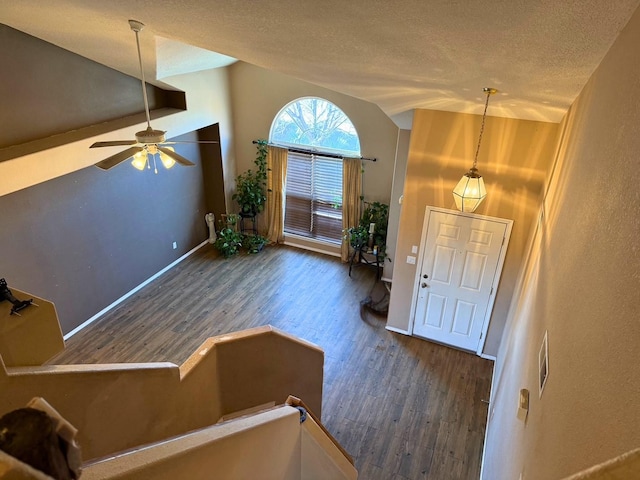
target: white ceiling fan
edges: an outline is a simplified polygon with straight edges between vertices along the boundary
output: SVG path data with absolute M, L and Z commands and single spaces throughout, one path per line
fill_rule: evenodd
M 123 140 L 96 142 L 92 144 L 90 148 L 121 146 L 129 146 L 129 148 L 94 164 L 105 171 L 128 159 L 133 157 L 132 165 L 139 169 L 150 168 L 150 162 L 154 162 L 154 167 L 157 174 L 156 159 L 157 154 L 166 168 L 170 168 L 176 163 L 185 166 L 194 166 L 194 163 L 174 151 L 170 145 L 181 143 L 220 143 L 216 141 L 179 142 L 173 141 L 166 141 L 165 137 L 166 131 L 154 130 L 151 126 L 147 94 L 138 33 L 143 29 L 144 24 L 136 20 L 128 20 L 131 30 L 135 33 L 141 77 L 143 97 L 147 123 L 147 128 L 142 131 L 135 133 L 135 140 Z

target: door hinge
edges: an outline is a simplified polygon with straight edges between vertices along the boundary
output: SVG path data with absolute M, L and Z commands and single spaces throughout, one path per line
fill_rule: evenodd
M 491 287 L 490 296 L 493 294 L 494 288 L 495 287 Z
M 480 340 L 482 340 L 483 336 L 483 331 L 481 331 Z
M 502 244 L 503 246 L 506 238 L 506 237 L 503 237 L 502 242 L 501 246 Z

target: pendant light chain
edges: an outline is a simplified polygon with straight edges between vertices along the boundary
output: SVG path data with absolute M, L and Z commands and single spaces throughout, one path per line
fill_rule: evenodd
M 487 109 L 488 108 L 489 98 L 492 93 L 492 89 L 486 88 L 485 90 L 487 96 L 484 109 L 482 121 L 479 138 L 472 169 L 477 170 L 477 163 L 480 147 L 484 129 Z
M 453 190 L 453 195 L 457 209 L 463 212 L 474 212 L 483 201 L 487 194 L 483 178 L 478 172 L 477 167 L 478 156 L 485 126 L 486 117 L 489 100 L 489 96 L 498 92 L 495 88 L 486 87 L 482 90 L 487 96 L 484 109 L 479 137 L 472 168 L 464 174 Z

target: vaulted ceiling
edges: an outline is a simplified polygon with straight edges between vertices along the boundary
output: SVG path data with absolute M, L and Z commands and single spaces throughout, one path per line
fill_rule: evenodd
M 130 75 L 139 76 L 134 37 L 126 20 L 132 18 L 147 24 L 140 37 L 147 79 L 161 86 L 163 77 L 229 64 L 236 59 L 279 72 L 377 104 L 403 128 L 409 127 L 412 109 L 421 108 L 481 114 L 484 101 L 482 87 L 489 86 L 500 90 L 491 100 L 490 115 L 555 122 L 560 120 L 640 3 L 640 0 L 470 0 L 337 1 L 283 0 L 278 2 L 189 0 L 116 0 L 96 2 L 84 0 L 22 0 L 4 3 L 0 11 L 0 22 Z

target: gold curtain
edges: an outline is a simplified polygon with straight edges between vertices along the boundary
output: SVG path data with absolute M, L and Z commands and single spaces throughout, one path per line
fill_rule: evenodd
M 343 196 L 342 213 L 343 231 L 351 227 L 358 226 L 360 220 L 361 212 L 362 178 L 362 165 L 360 159 L 352 158 L 344 158 L 343 163 Z M 343 262 L 347 262 L 349 258 L 349 250 L 350 248 L 349 241 L 343 237 L 341 248 L 341 258 Z
M 287 166 L 288 150 L 284 148 L 269 146 L 267 156 L 267 200 L 266 204 L 268 229 L 267 237 L 271 243 L 283 243 L 284 237 L 285 186 Z

